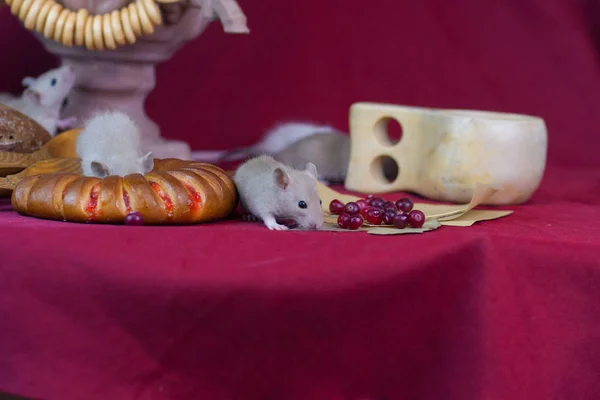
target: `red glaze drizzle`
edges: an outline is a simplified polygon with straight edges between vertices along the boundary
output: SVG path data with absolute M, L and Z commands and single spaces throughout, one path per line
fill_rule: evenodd
M 123 199 L 126 209 L 127 214 L 131 213 L 132 211 L 130 204 L 130 200 L 128 192 L 124 189 L 123 190 Z
M 100 190 L 101 182 L 97 182 L 92 188 L 90 193 L 90 197 L 86 205 L 85 210 L 86 214 L 88 215 L 88 219 L 94 219 L 96 216 L 98 203 L 98 199 Z
M 188 201 L 188 205 L 189 205 L 191 211 L 196 211 L 201 208 L 202 204 L 202 198 L 200 194 L 190 185 L 184 183 L 184 185 L 188 192 L 190 197 Z
M 171 199 L 163 190 L 160 185 L 156 182 L 150 182 L 151 186 L 158 195 L 163 201 L 165 206 L 166 211 L 170 214 L 173 212 L 174 205 Z

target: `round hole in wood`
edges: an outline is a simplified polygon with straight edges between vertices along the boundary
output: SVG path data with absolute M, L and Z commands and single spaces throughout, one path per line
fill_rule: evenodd
M 377 157 L 373 160 L 371 164 L 370 171 L 372 178 L 383 184 L 390 184 L 394 182 L 398 177 L 399 173 L 399 167 L 396 161 L 391 157 L 386 155 L 382 155 Z
M 374 127 L 374 131 L 375 135 L 380 143 L 385 146 L 393 146 L 397 144 L 402 138 L 403 130 L 402 125 L 396 119 L 389 117 L 383 117 L 376 123 Z

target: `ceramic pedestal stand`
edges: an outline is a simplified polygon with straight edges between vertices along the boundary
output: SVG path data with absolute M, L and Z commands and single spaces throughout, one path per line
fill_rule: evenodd
M 163 22 L 152 34 L 138 38 L 136 43 L 118 47 L 114 50 L 90 51 L 84 46 L 67 47 L 56 41 L 47 39 L 38 32 L 33 32 L 49 52 L 60 57 L 64 65 L 70 65 L 75 68 L 77 76 L 75 87 L 64 113 L 64 118 L 72 116 L 78 118 L 79 124 L 98 110 L 116 109 L 126 112 L 138 123 L 142 131 L 144 150 L 153 152 L 156 158 L 164 158 L 173 157 L 183 159 L 191 159 L 191 150 L 188 144 L 181 141 L 166 140 L 160 136 L 160 128 L 146 116 L 144 108 L 145 100 L 155 85 L 155 64 L 168 60 L 182 45 L 201 34 L 212 18 L 219 17 L 223 23 L 225 32 L 230 33 L 248 33 L 245 17 L 234 0 L 185 0 L 159 5 Z M 109 13 L 128 4 L 130 0 L 62 0 L 62 6 L 75 11 L 84 7 L 91 14 Z

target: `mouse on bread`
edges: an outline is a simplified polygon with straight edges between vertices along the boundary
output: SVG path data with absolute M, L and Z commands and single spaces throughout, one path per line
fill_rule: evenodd
M 153 170 L 154 162 L 152 152 L 142 154 L 141 145 L 141 134 L 139 128 L 132 118 L 120 111 L 110 111 L 95 115 L 86 122 L 85 126 L 77 138 L 76 151 L 82 162 L 83 175 L 101 178 L 112 175 L 123 176 L 131 174 L 145 174 Z
M 58 68 L 52 69 L 35 78 L 29 77 L 24 78 L 22 82 L 26 88 L 20 96 L 16 97 L 6 93 L 0 94 L 0 103 L 17 110 L 31 118 L 43 127 L 53 137 L 57 132 L 74 127 L 77 122 L 77 118 L 73 117 L 62 119 L 60 118 L 63 106 L 75 83 L 76 75 L 73 66 L 63 66 Z
M 294 220 L 302 229 L 321 229 L 324 221 L 320 198 L 316 183 L 318 174 L 315 165 L 307 162 L 305 169 L 295 169 L 279 162 L 269 155 L 262 155 L 257 157 L 249 159 L 238 167 L 233 177 L 239 196 L 241 206 L 252 217 L 263 222 L 265 226 L 271 230 L 288 230 L 287 226 L 279 224 L 276 220 L 289 219 Z

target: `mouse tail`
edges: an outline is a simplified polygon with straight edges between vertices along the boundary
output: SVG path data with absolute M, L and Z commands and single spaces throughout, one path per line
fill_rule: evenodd
M 210 162 L 218 162 L 223 155 L 227 151 L 223 150 L 201 150 L 199 151 L 192 151 L 191 156 L 193 161 Z
M 247 147 L 242 147 L 226 151 L 220 157 L 219 161 L 235 161 L 252 157 L 255 157 L 266 153 L 264 151 L 254 146 L 249 146 Z
M 216 163 L 218 162 L 235 161 L 247 158 L 253 156 L 256 152 L 253 148 L 249 147 L 247 148 L 241 148 L 229 150 L 203 150 L 193 151 L 191 155 L 193 161 L 211 162 Z

